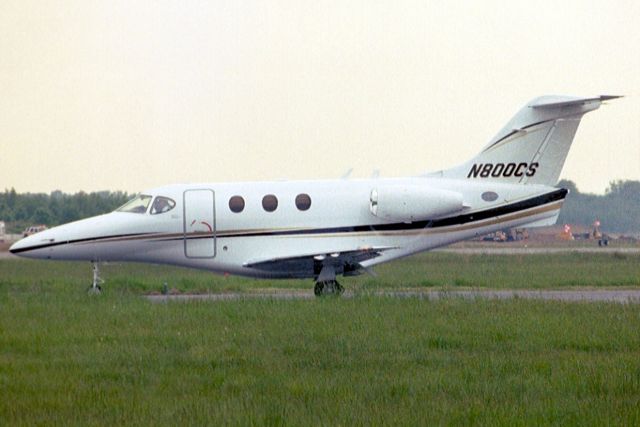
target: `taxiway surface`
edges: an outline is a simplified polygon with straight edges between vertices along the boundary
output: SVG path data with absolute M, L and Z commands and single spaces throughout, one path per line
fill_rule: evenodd
M 640 289 L 621 289 L 593 290 L 461 290 L 391 291 L 379 291 L 361 294 L 357 294 L 347 291 L 341 297 L 348 298 L 364 295 L 370 295 L 382 297 L 403 298 L 415 298 L 433 300 L 451 298 L 474 299 L 513 299 L 517 298 L 526 299 L 549 300 L 572 302 L 606 302 L 629 303 L 640 303 Z M 311 290 L 305 291 L 275 291 L 236 293 L 204 294 L 150 295 L 145 297 L 152 302 L 189 301 L 203 300 L 208 301 L 225 301 L 230 300 L 255 299 L 299 300 L 316 298 Z

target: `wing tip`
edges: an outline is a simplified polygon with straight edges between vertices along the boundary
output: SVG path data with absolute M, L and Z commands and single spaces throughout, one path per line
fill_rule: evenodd
M 623 96 L 625 95 L 600 95 L 600 100 L 604 102 L 605 101 L 621 98 L 625 97 Z

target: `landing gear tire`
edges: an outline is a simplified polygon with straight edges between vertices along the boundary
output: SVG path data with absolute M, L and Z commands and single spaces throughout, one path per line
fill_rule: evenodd
M 314 288 L 314 294 L 319 297 L 323 295 L 324 285 L 324 283 L 322 282 L 316 282 Z
M 91 285 L 87 288 L 87 293 L 92 294 L 100 294 L 102 291 L 102 289 L 100 285 L 95 286 Z
M 314 289 L 314 294 L 319 297 L 322 296 L 327 296 L 329 295 L 338 296 L 344 292 L 344 288 L 340 285 L 338 281 L 334 280 L 330 280 L 328 281 L 324 281 L 316 282 Z

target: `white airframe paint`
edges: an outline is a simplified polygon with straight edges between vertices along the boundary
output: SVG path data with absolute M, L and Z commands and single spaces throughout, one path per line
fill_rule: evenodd
M 331 262 L 339 274 L 349 266 L 355 271 L 398 258 L 506 228 L 555 224 L 565 193 L 553 187 L 573 138 L 573 131 L 549 139 L 549 131 L 537 132 L 537 126 L 549 128 L 569 118 L 577 123 L 585 113 L 599 108 L 602 98 L 542 97 L 524 107 L 489 145 L 506 148 L 484 150 L 475 158 L 459 167 L 421 177 L 382 179 L 187 184 L 166 186 L 147 191 L 142 194 L 171 198 L 177 203 L 172 210 L 161 214 L 115 212 L 56 227 L 28 237 L 12 245 L 11 251 L 24 257 L 69 260 L 110 261 L 130 261 L 177 265 L 245 276 L 282 278 L 293 277 L 318 277 L 318 267 Z M 533 171 L 529 165 L 534 160 L 538 163 L 527 181 L 510 176 L 472 175 L 474 164 L 496 163 L 492 170 L 507 170 L 506 166 L 498 167 L 498 162 L 526 163 L 526 167 L 510 170 Z M 381 209 L 393 213 L 392 217 L 375 215 L 371 203 L 372 192 L 407 194 L 407 209 Z M 295 206 L 295 197 L 307 193 L 311 199 L 311 207 L 303 212 Z M 240 195 L 246 203 L 242 212 L 234 213 L 229 209 L 229 199 Z M 276 211 L 268 212 L 262 206 L 263 196 L 272 194 L 278 198 Z M 489 201 L 481 199 L 484 192 L 495 192 L 499 198 Z M 564 106 L 543 105 L 550 100 L 567 100 Z M 430 203 L 436 204 L 423 215 L 416 211 Z M 560 153 L 546 162 L 544 154 L 548 152 Z M 385 203 L 401 203 L 394 197 L 387 197 Z M 210 224 L 207 228 L 192 228 L 192 224 Z M 521 129 L 527 130 L 529 137 L 521 138 Z M 514 123 L 518 126 L 514 133 L 510 127 Z M 353 263 L 354 256 L 365 256 Z

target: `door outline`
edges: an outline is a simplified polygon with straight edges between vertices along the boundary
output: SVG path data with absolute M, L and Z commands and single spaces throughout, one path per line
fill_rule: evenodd
M 210 259 L 215 258 L 217 251 L 217 233 L 215 207 L 215 193 L 212 189 L 204 188 L 198 188 L 194 189 L 188 189 L 183 192 L 183 248 L 185 257 L 191 259 Z M 189 255 L 188 249 L 187 226 L 187 192 L 201 192 L 203 191 L 210 192 L 212 201 L 211 212 L 212 218 L 203 218 L 212 220 L 211 229 L 211 237 L 213 240 L 213 248 L 212 255 L 199 256 Z

